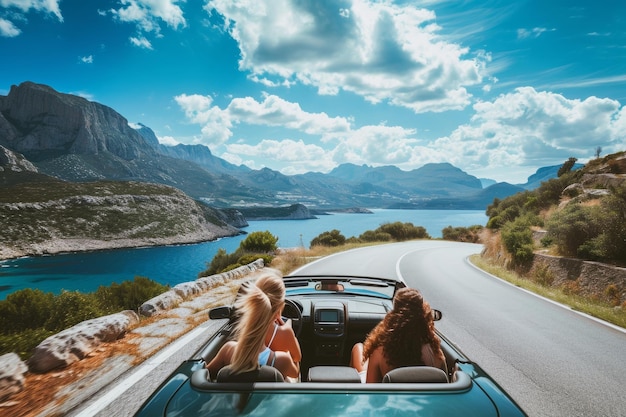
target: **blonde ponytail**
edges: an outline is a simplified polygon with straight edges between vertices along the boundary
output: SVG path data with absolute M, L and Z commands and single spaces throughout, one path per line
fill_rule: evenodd
M 285 287 L 284 282 L 281 277 L 271 274 L 267 274 L 260 277 L 256 280 L 255 285 L 267 295 L 272 305 L 273 314 L 276 314 L 282 311 L 285 300 Z
M 272 322 L 273 312 L 273 306 L 268 296 L 260 289 L 254 285 L 246 289 L 245 293 L 241 296 L 237 302 L 236 308 L 241 314 L 235 330 L 237 339 L 237 343 L 231 361 L 231 366 L 234 373 L 240 373 L 254 370 L 259 366 L 258 361 L 258 357 L 264 346 L 265 337 L 268 329 Z

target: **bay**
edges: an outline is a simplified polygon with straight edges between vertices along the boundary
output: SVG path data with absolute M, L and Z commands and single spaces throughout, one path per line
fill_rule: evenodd
M 179 283 L 194 280 L 202 272 L 221 247 L 229 253 L 236 250 L 246 235 L 241 235 L 197 244 L 108 250 L 72 253 L 0 261 L 0 300 L 5 299 L 7 295 L 20 289 L 31 288 L 58 294 L 63 290 L 87 292 L 94 291 L 100 286 L 132 279 L 136 276 L 147 277 L 163 284 L 175 285 Z M 398 210 L 372 209 L 370 214 L 335 213 L 308 220 L 290 220 L 250 221 L 248 227 L 241 229 L 248 233 L 256 231 L 268 231 L 278 238 L 278 246 L 284 248 L 309 246 L 311 240 L 323 232 L 337 229 L 347 238 L 378 228 L 381 224 L 400 221 L 424 227 L 433 238 L 440 238 L 443 227 L 454 226 L 486 225 L 487 217 L 484 211 L 474 210 Z

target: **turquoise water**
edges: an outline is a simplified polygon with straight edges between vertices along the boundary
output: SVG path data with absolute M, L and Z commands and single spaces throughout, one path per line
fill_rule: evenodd
M 147 277 L 164 284 L 175 285 L 179 283 L 196 279 L 199 272 L 203 271 L 220 247 L 230 253 L 236 250 L 244 235 L 199 244 L 99 251 L 24 258 L 0 262 L 0 301 L 12 292 L 26 288 L 37 288 L 43 291 L 57 293 L 63 290 L 94 291 L 100 286 L 132 279 L 136 276 Z M 309 246 L 311 240 L 323 232 L 338 228 L 345 237 L 357 236 L 366 231 L 375 229 L 384 223 L 399 221 L 425 227 L 433 238 L 441 237 L 441 230 L 448 226 L 467 226 L 486 223 L 487 219 L 484 211 L 468 210 L 372 210 L 374 214 L 336 214 L 320 216 L 316 219 L 304 220 L 251 221 L 249 226 L 243 229 L 247 233 L 267 230 L 279 238 L 278 247 L 288 247 Z

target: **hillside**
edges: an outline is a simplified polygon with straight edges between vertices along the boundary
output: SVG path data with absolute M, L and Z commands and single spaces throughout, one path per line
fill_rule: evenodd
M 510 260 L 512 266 L 519 268 L 532 261 L 533 255 L 536 251 L 561 256 L 626 265 L 626 151 L 591 160 L 582 168 L 565 172 L 558 178 L 543 182 L 540 187 L 532 191 L 524 191 L 496 201 L 487 208 L 489 219 L 486 227 L 500 234 L 503 247 L 508 256 L 501 258 Z M 494 253 L 500 252 L 499 245 L 488 250 Z
M 102 181 L 86 183 L 71 183 L 51 180 L 46 182 L 32 181 L 0 188 L 0 259 L 63 252 L 199 242 L 242 233 L 238 229 L 225 223 L 223 214 L 201 203 L 195 201 L 173 187 L 137 182 Z

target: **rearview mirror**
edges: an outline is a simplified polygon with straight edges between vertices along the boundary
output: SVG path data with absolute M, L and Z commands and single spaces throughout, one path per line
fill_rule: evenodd
M 231 307 L 227 306 L 219 306 L 221 307 L 216 307 L 209 310 L 209 318 L 214 320 L 219 319 L 226 319 L 230 318 L 231 314 Z
M 320 283 L 316 283 L 315 290 L 333 291 L 337 291 L 341 292 L 344 291 L 344 285 L 337 282 L 328 281 L 324 281 Z
M 441 320 L 442 316 L 442 312 L 438 310 L 434 309 L 432 311 L 433 319 L 434 321 L 438 321 Z

